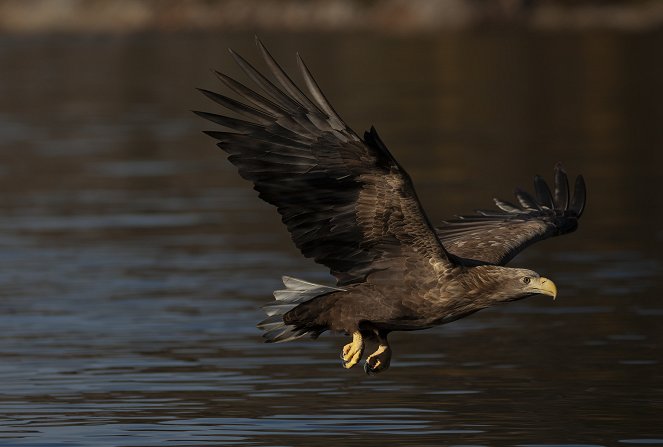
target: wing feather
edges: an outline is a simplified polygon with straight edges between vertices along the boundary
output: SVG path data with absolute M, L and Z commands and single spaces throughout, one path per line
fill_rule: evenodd
M 225 129 L 205 132 L 218 141 L 218 146 L 229 154 L 229 159 L 238 169 L 241 176 L 251 181 L 262 199 L 276 206 L 296 245 L 304 255 L 330 268 L 340 284 L 363 281 L 373 272 L 381 271 L 392 265 L 414 265 L 445 270 L 453 266 L 420 205 L 410 178 L 389 152 L 373 127 L 361 138 L 344 123 L 329 103 L 299 56 L 298 61 L 309 97 L 296 85 L 258 39 L 257 45 L 276 83 L 272 82 L 241 56 L 231 51 L 236 62 L 260 90 L 262 94 L 221 73 L 217 73 L 221 81 L 240 97 L 240 101 L 206 90 L 201 90 L 204 95 L 225 108 L 243 115 L 247 120 L 206 112 L 195 112 L 200 116 L 221 126 Z
M 536 176 L 534 182 L 536 199 L 522 189 L 516 189 L 515 194 L 520 206 L 498 199 L 494 199 L 499 211 L 479 211 L 476 215 L 461 216 L 443 223 L 437 230 L 439 238 L 450 253 L 466 263 L 485 263 L 504 265 L 525 248 L 535 242 L 551 237 L 568 233 L 575 230 L 586 203 L 586 187 L 582 176 L 577 176 L 573 198 L 569 204 L 567 175 L 561 165 L 557 164 L 555 168 L 554 183 L 554 195 L 542 177 Z
M 228 109 L 234 110 L 239 113 L 263 125 L 272 122 L 276 117 L 267 111 L 262 111 L 260 110 L 220 94 L 203 89 L 198 89 L 199 91 L 212 100 Z
M 556 208 L 564 210 L 568 208 L 569 198 L 569 189 L 568 178 L 566 173 L 562 166 L 558 163 L 556 166 L 554 178 L 554 200 Z
M 580 217 L 584 210 L 586 202 L 586 188 L 584 180 L 582 176 L 577 176 L 575 183 L 574 196 L 569 209 Z
M 346 127 L 342 119 L 338 115 L 324 95 L 301 57 L 297 53 L 297 61 L 300 69 L 310 94 L 323 111 L 328 115 L 330 125 L 337 130 L 341 130 Z
M 541 208 L 539 204 L 537 203 L 536 199 L 527 192 L 517 187 L 514 194 L 520 204 L 522 208 L 529 210 L 540 210 Z
M 281 67 L 272 56 L 260 40 L 255 40 L 263 56 L 263 58 L 274 76 L 289 95 L 307 108 L 307 110 L 316 111 L 320 111 L 294 83 L 284 70 Z
M 550 189 L 544 179 L 540 176 L 536 175 L 534 179 L 536 198 L 537 202 L 543 207 L 550 209 L 554 209 L 554 200 Z
M 242 70 L 266 93 L 280 106 L 285 110 L 294 114 L 300 111 L 302 107 L 297 101 L 283 92 L 264 76 L 242 57 L 230 49 L 230 53 Z

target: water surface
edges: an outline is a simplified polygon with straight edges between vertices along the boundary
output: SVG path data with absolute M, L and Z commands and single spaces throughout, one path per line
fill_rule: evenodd
M 211 127 L 191 114 L 190 109 L 215 110 L 193 87 L 220 88 L 209 68 L 239 75 L 225 49 L 228 45 L 257 61 L 251 36 L 161 34 L 126 37 L 0 37 L 0 328 L 0 446 L 400 445 L 565 446 L 663 445 L 662 271 L 663 213 L 659 182 L 663 153 L 663 82 L 662 35 L 490 33 L 453 34 L 409 39 L 357 36 L 268 35 L 263 38 L 288 69 L 295 69 L 293 52 L 300 51 L 338 111 L 358 132 L 373 124 L 413 178 L 432 221 L 489 205 L 493 195 L 508 197 L 514 185 L 528 186 L 534 173 L 551 176 L 554 163 L 563 160 L 570 174 L 583 173 L 589 185 L 589 206 L 577 233 L 532 247 L 515 261 L 554 279 L 561 291 L 556 302 L 537 297 L 486 311 L 450 325 L 422 332 L 391 335 L 395 357 L 388 373 L 369 378 L 359 369 L 343 370 L 337 355 L 345 340 L 337 336 L 280 345 L 264 345 L 255 326 L 282 273 L 317 281 L 330 281 L 325 269 L 299 256 L 273 209 L 261 202 L 201 131 Z

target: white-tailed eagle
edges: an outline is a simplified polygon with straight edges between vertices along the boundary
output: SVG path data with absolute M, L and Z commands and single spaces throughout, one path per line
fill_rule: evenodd
M 242 100 L 201 89 L 207 97 L 245 119 L 204 112 L 195 112 L 223 128 L 205 132 L 215 139 L 242 176 L 253 183 L 261 198 L 276 207 L 301 254 L 329 268 L 338 281 L 332 287 L 283 276 L 284 290 L 274 291 L 275 301 L 265 306 L 268 317 L 258 325 L 268 342 L 285 342 L 307 335 L 315 337 L 328 330 L 350 334 L 353 340 L 342 349 L 343 366 L 348 369 L 361 360 L 365 340 L 376 341 L 378 349 L 365 360 L 365 372 L 376 373 L 388 369 L 392 355 L 386 336 L 392 331 L 417 330 L 448 323 L 493 305 L 540 294 L 556 297 L 556 284 L 533 271 L 503 266 L 533 242 L 574 231 L 585 206 L 586 191 L 583 177 L 578 175 L 572 197 L 566 175 L 559 163 L 555 168 L 553 192 L 541 177 L 534 177 L 535 195 L 516 189 L 516 204 L 496 199 L 497 209 L 455 218 L 436 227 L 431 224 L 417 197 L 410 177 L 387 149 L 374 128 L 359 136 L 344 123 L 325 97 L 301 58 L 297 59 L 306 88 L 302 90 L 287 75 L 257 38 L 257 45 L 273 78 L 268 79 L 240 56 L 230 51 L 236 62 L 257 86 L 255 90 L 219 72 L 220 81 Z

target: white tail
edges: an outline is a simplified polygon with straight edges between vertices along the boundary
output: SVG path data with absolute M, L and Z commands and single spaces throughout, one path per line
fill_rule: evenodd
M 301 304 L 310 300 L 318 296 L 337 291 L 344 291 L 344 289 L 312 283 L 288 276 L 283 276 L 282 278 L 285 289 L 274 291 L 275 301 L 264 306 L 263 309 L 266 313 L 268 317 L 256 326 L 266 332 L 262 336 L 266 338 L 266 342 L 284 342 L 293 340 L 302 337 L 309 332 L 305 329 L 300 329 L 295 326 L 286 324 L 283 320 L 284 314 Z

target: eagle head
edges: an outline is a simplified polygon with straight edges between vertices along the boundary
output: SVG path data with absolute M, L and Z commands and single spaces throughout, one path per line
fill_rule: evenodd
M 553 281 L 540 275 L 532 270 L 516 268 L 505 268 L 500 277 L 500 288 L 503 293 L 501 297 L 500 301 L 512 301 L 528 297 L 532 295 L 539 294 L 551 296 L 554 300 L 557 295 L 557 288 Z
M 554 300 L 557 295 L 557 288 L 553 281 L 540 275 L 532 270 L 497 266 L 480 266 L 472 269 L 472 275 L 476 281 L 474 285 L 480 291 L 484 299 L 488 299 L 491 302 L 505 302 L 519 300 L 537 294 L 552 296 Z

